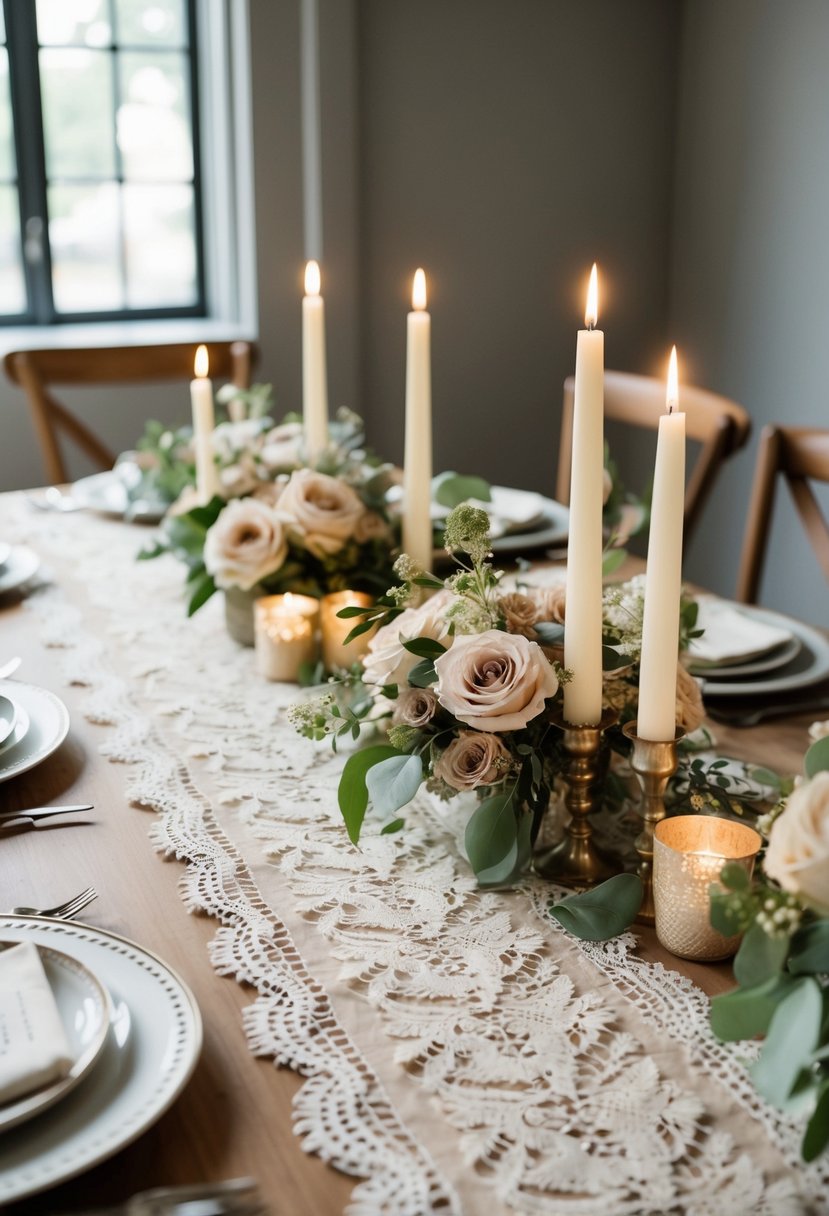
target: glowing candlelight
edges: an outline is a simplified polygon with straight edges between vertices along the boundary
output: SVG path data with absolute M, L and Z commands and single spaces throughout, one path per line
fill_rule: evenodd
M 418 269 L 414 276 L 412 291 L 412 309 L 407 318 L 407 342 L 403 521 L 402 549 L 427 570 L 432 566 L 433 539 L 431 516 L 432 447 L 431 394 L 431 360 L 430 349 L 431 319 L 426 307 L 426 284 L 424 270 Z

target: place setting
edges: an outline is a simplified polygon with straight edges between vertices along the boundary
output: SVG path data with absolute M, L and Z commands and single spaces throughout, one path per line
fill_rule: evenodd
M 68 710 L 62 700 L 50 690 L 18 680 L 2 679 L 0 683 L 0 782 L 4 782 L 24 773 L 48 759 L 61 745 L 68 734 L 70 723 Z

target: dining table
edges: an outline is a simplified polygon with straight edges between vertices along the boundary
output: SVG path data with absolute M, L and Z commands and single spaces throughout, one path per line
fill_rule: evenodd
M 546 914 L 550 885 L 530 875 L 513 890 L 479 891 L 462 855 L 462 815 L 425 795 L 397 837 L 367 829 L 358 849 L 349 844 L 337 807 L 336 786 L 342 758 L 296 734 L 286 716 L 298 687 L 263 680 L 252 652 L 227 636 L 220 594 L 187 620 L 179 568 L 171 557 L 137 560 L 152 531 L 99 513 L 36 510 L 24 493 L 0 495 L 0 537 L 37 554 L 38 573 L 22 587 L 0 598 L 0 659 L 22 657 L 13 681 L 53 692 L 69 710 L 69 734 L 44 760 L 0 785 L 1 811 L 64 803 L 91 803 L 93 810 L 7 830 L 0 835 L 0 907 L 48 907 L 92 884 L 98 897 L 77 919 L 155 954 L 192 992 L 201 1015 L 204 1041 L 188 1080 L 174 1099 L 109 1153 L 80 1142 L 76 1162 L 10 1185 L 24 1128 L 0 1133 L 0 1205 L 15 1216 L 106 1209 L 147 1188 L 252 1176 L 267 1211 L 288 1216 L 495 1213 L 816 1213 L 829 1211 L 829 1165 L 799 1161 L 799 1124 L 761 1101 L 747 1078 L 753 1044 L 721 1044 L 708 1029 L 708 999 L 735 986 L 730 962 L 703 964 L 675 958 L 643 924 L 606 943 L 577 942 Z M 802 712 L 741 729 L 710 722 L 718 753 L 791 775 L 800 772 L 813 714 Z

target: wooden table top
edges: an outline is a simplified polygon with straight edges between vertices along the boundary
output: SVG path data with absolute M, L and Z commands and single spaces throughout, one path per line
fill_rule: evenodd
M 192 988 L 204 1016 L 205 1046 L 193 1078 L 169 1111 L 137 1141 L 104 1164 L 44 1194 L 5 1209 L 12 1213 L 70 1212 L 119 1201 L 145 1187 L 251 1175 L 256 1178 L 271 1212 L 302 1216 L 327 1216 L 345 1210 L 353 1182 L 301 1150 L 291 1128 L 291 1099 L 300 1084 L 294 1075 L 250 1054 L 243 1034 L 241 1011 L 255 995 L 232 980 L 219 977 L 209 963 L 207 945 L 218 927 L 211 919 L 187 914 L 176 887 L 183 867 L 156 855 L 148 841 L 149 815 L 125 802 L 123 771 L 100 756 L 97 748 L 107 728 L 92 725 L 82 717 L 74 690 L 66 688 L 50 653 L 31 635 L 31 618 L 15 605 L 2 608 L 2 656 L 22 655 L 21 678 L 53 690 L 67 703 L 73 721 L 69 737 L 48 762 L 0 786 L 0 809 L 11 810 L 52 802 L 89 802 L 106 811 L 87 825 L 65 829 L 44 823 L 35 830 L 5 834 L 0 845 L 0 907 L 56 902 L 93 883 L 100 896 L 83 915 L 90 923 L 122 935 L 161 955 Z M 788 772 L 800 772 L 812 715 L 807 714 L 740 731 L 714 727 L 722 752 Z M 641 954 L 690 977 L 711 995 L 726 989 L 732 984 L 729 964 L 705 966 L 679 961 L 660 947 L 652 930 L 641 930 Z

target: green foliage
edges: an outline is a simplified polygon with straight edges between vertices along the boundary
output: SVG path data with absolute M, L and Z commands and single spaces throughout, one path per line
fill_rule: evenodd
M 558 903 L 551 903 L 548 908 L 549 914 L 569 932 L 581 940 L 602 941 L 618 935 L 632 924 L 641 906 L 643 895 L 643 886 L 640 878 L 634 874 L 618 874 L 590 890 L 569 896 Z
M 820 919 L 798 929 L 791 939 L 791 948 L 788 960 L 788 969 L 793 974 L 829 974 L 829 919 Z
M 446 472 L 433 479 L 432 488 L 432 498 L 437 504 L 451 509 L 470 500 L 476 500 L 480 502 L 491 502 L 491 489 L 489 483 L 478 476 L 462 475 L 452 472 Z
M 465 845 L 470 864 L 481 887 L 502 886 L 514 882 L 529 860 L 531 849 L 532 816 L 517 809 L 514 790 L 492 795 L 481 802 L 468 821 L 465 834 Z
M 372 767 L 387 759 L 402 755 L 395 749 L 387 745 L 376 745 L 357 752 L 350 756 L 344 765 L 338 788 L 338 804 L 346 826 L 350 840 L 356 845 L 359 840 L 362 827 L 369 800 L 369 791 L 367 783 L 367 776 Z
M 829 1077 L 821 1085 L 814 1111 L 807 1125 L 801 1149 L 803 1159 L 807 1162 L 814 1160 L 829 1144 Z
M 373 765 L 366 773 L 366 784 L 370 800 L 376 811 L 383 817 L 388 817 L 409 803 L 419 789 L 423 776 L 423 768 L 421 759 L 418 755 L 405 754 L 391 756 Z
M 771 977 L 762 984 L 753 987 L 741 988 L 712 998 L 710 1019 L 712 1031 L 721 1041 L 734 1041 L 751 1038 L 766 1033 L 778 1005 L 787 996 L 795 982 L 793 978 L 783 973 Z
M 806 753 L 804 761 L 804 769 L 807 777 L 812 778 L 819 772 L 829 770 L 829 736 L 817 740 L 812 744 Z
M 778 976 L 783 969 L 788 952 L 789 936 L 771 937 L 755 922 L 748 929 L 744 936 L 734 961 L 734 975 L 741 987 L 754 987 Z
M 811 1066 L 813 1054 L 819 1045 L 823 1010 L 823 1001 L 820 987 L 814 979 L 804 979 L 797 982 L 774 1012 L 760 1057 L 752 1067 L 752 1076 L 757 1089 L 772 1104 L 782 1109 L 787 1109 L 800 1081 L 802 1072 Z

